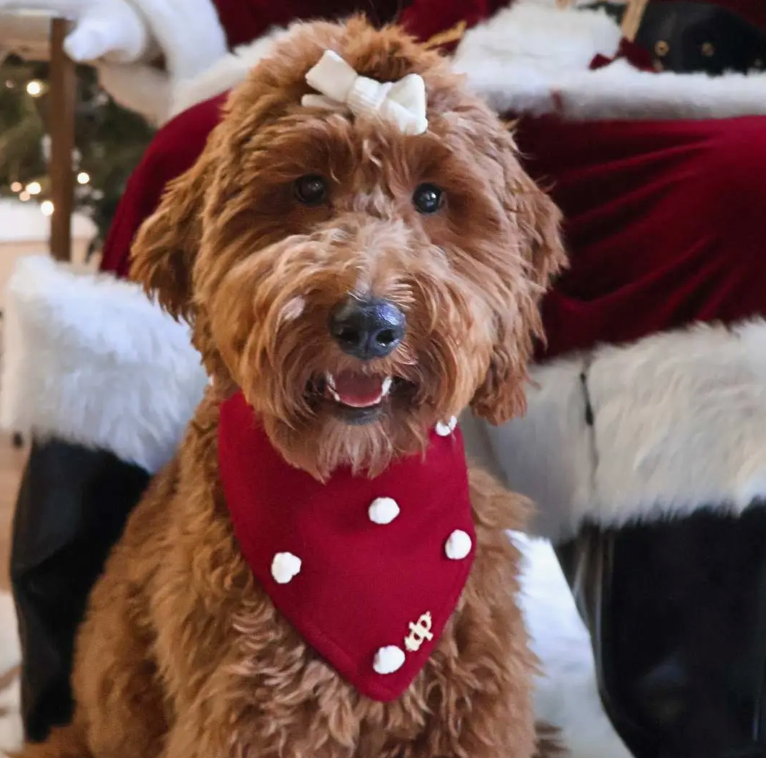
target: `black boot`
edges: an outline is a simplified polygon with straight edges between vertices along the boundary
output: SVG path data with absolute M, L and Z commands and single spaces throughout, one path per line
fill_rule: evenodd
M 558 553 L 592 636 L 601 698 L 616 729 L 637 758 L 753 758 L 766 756 L 766 509 L 756 504 L 737 517 L 701 510 L 686 518 L 611 530 L 584 526 L 576 539 L 558 546 Z
M 73 644 L 89 593 L 109 553 L 153 474 L 171 459 L 208 382 L 198 353 L 190 343 L 188 325 L 177 323 L 147 299 L 140 286 L 76 273 L 41 256 L 24 258 L 17 267 L 8 288 L 4 328 L 3 383 L 0 414 L 6 427 L 34 438 L 19 497 L 14 527 L 11 573 L 22 642 L 22 714 L 28 739 L 42 740 L 53 725 L 68 721 L 72 708 L 70 684 Z
M 42 742 L 52 727 L 69 721 L 72 709 L 70 678 L 75 633 L 82 619 L 88 595 L 101 571 L 109 551 L 120 535 L 128 516 L 149 482 L 149 476 L 143 469 L 123 462 L 112 454 L 54 440 L 33 444 L 19 494 L 14 524 L 11 569 L 12 584 L 17 609 L 23 658 L 21 671 L 23 720 L 27 739 Z
M 543 363 L 532 369 L 526 415 L 497 428 L 465 418 L 464 434 L 470 453 L 490 467 L 511 489 L 529 496 L 538 506 L 531 529 L 552 539 L 591 634 L 601 698 L 615 727 L 636 758 L 766 758 L 766 400 L 763 377 L 766 320 L 736 324 L 711 324 L 646 336 L 634 343 L 599 346 Z

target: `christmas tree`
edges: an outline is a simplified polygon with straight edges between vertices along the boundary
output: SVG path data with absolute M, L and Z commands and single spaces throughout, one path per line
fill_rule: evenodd
M 75 208 L 92 218 L 98 230 L 98 237 L 92 241 L 91 250 L 98 250 L 107 231 L 129 175 L 138 162 L 152 135 L 152 129 L 141 117 L 120 107 L 98 85 L 96 73 L 90 68 L 80 65 L 77 69 L 76 146 L 73 162 L 76 172 Z M 12 56 L 0 64 L 0 197 L 40 203 L 42 213 L 51 214 L 50 182 L 47 172 L 49 145 L 46 127 L 48 120 L 48 63 L 27 62 Z

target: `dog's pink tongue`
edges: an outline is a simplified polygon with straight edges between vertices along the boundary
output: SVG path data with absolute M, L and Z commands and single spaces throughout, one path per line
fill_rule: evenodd
M 354 372 L 346 371 L 334 376 L 335 390 L 342 403 L 351 407 L 362 408 L 372 406 L 380 402 L 383 394 L 383 379 L 378 376 L 370 376 Z

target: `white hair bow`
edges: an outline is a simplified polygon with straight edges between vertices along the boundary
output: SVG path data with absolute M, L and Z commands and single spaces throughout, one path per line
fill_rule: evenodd
M 330 107 L 346 106 L 355 116 L 377 114 L 396 125 L 404 134 L 417 135 L 427 131 L 425 83 L 419 74 L 411 74 L 394 83 L 383 83 L 358 75 L 350 65 L 334 52 L 328 50 L 306 76 L 307 83 L 322 95 L 305 95 L 302 99 L 303 106 Z

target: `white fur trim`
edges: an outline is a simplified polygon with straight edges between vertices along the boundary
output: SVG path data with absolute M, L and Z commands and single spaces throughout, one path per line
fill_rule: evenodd
M 756 320 L 732 327 L 699 325 L 687 330 L 658 334 L 626 347 L 600 347 L 587 356 L 567 357 L 533 369 L 527 416 L 493 428 L 469 416 L 462 420 L 467 448 L 510 487 L 531 497 L 538 504 L 536 531 L 555 540 L 573 535 L 584 519 L 615 528 L 630 522 L 688 514 L 705 506 L 739 513 L 755 499 L 766 497 L 766 321 Z M 587 424 L 587 400 L 592 408 L 593 426 Z M 586 375 L 586 392 L 581 375 Z
M 614 56 L 622 36 L 618 25 L 602 10 L 560 9 L 545 0 L 520 0 L 466 33 L 452 58 L 455 71 L 466 74 L 469 85 L 499 112 L 538 115 L 555 113 L 570 119 L 657 119 L 730 117 L 766 113 L 766 73 L 712 77 L 701 74 L 650 73 L 638 71 L 622 59 L 596 71 L 588 70 L 594 55 Z M 269 53 L 274 43 L 290 30 L 278 29 L 224 57 L 198 77 L 174 85 L 171 115 L 175 115 L 194 104 L 224 92 L 239 84 L 256 63 Z
M 468 31 L 455 52 L 454 69 L 467 75 L 469 85 L 498 111 L 537 115 L 555 113 L 570 119 L 650 119 L 730 117 L 766 113 L 766 73 L 749 75 L 731 74 L 721 77 L 709 77 L 703 74 L 650 73 L 638 71 L 622 59 L 593 72 L 588 67 L 595 54 L 614 56 L 622 36 L 618 26 L 603 10 L 559 9 L 535 0 L 521 0 L 484 23 Z
M 116 64 L 99 62 L 97 66 L 100 84 L 114 99 L 118 104 L 141 115 L 151 124 L 160 125 L 166 120 L 172 85 L 166 72 L 143 64 Z
M 252 43 L 239 47 L 233 52 L 222 57 L 213 65 L 198 75 L 175 84 L 170 107 L 170 117 L 175 116 L 192 106 L 228 91 L 245 79 L 248 73 L 259 61 L 270 53 L 275 43 L 288 33 L 289 29 L 275 27 Z
M 519 599 L 529 634 L 532 649 L 540 661 L 542 673 L 535 680 L 534 702 L 536 718 L 561 729 L 561 739 L 571 758 L 630 758 L 631 755 L 615 731 L 604 711 L 598 692 L 594 661 L 589 635 L 578 613 L 571 593 L 550 543 L 546 540 L 532 539 L 515 532 L 512 536 L 523 555 L 520 578 L 521 588 Z
M 20 259 L 9 283 L 5 319 L 5 350 L 0 401 L 0 425 L 7 429 L 56 437 L 111 451 L 121 458 L 154 472 L 171 458 L 194 409 L 201 398 L 207 381 L 198 354 L 190 344 L 188 327 L 174 321 L 146 298 L 139 286 L 102 275 L 80 274 L 41 255 Z
M 152 41 L 164 55 L 164 70 L 146 63 L 137 63 L 121 65 L 100 60 L 96 62 L 102 85 L 122 106 L 139 113 L 152 123 L 162 125 L 172 114 L 171 101 L 172 93 L 177 86 L 204 73 L 227 53 L 227 39 L 212 0 L 128 0 L 142 16 L 152 36 Z
M 227 52 L 227 44 L 225 32 L 219 20 L 213 0 L 129 0 L 143 15 L 165 57 L 166 67 L 172 79 L 178 81 L 193 77 L 204 71 Z

